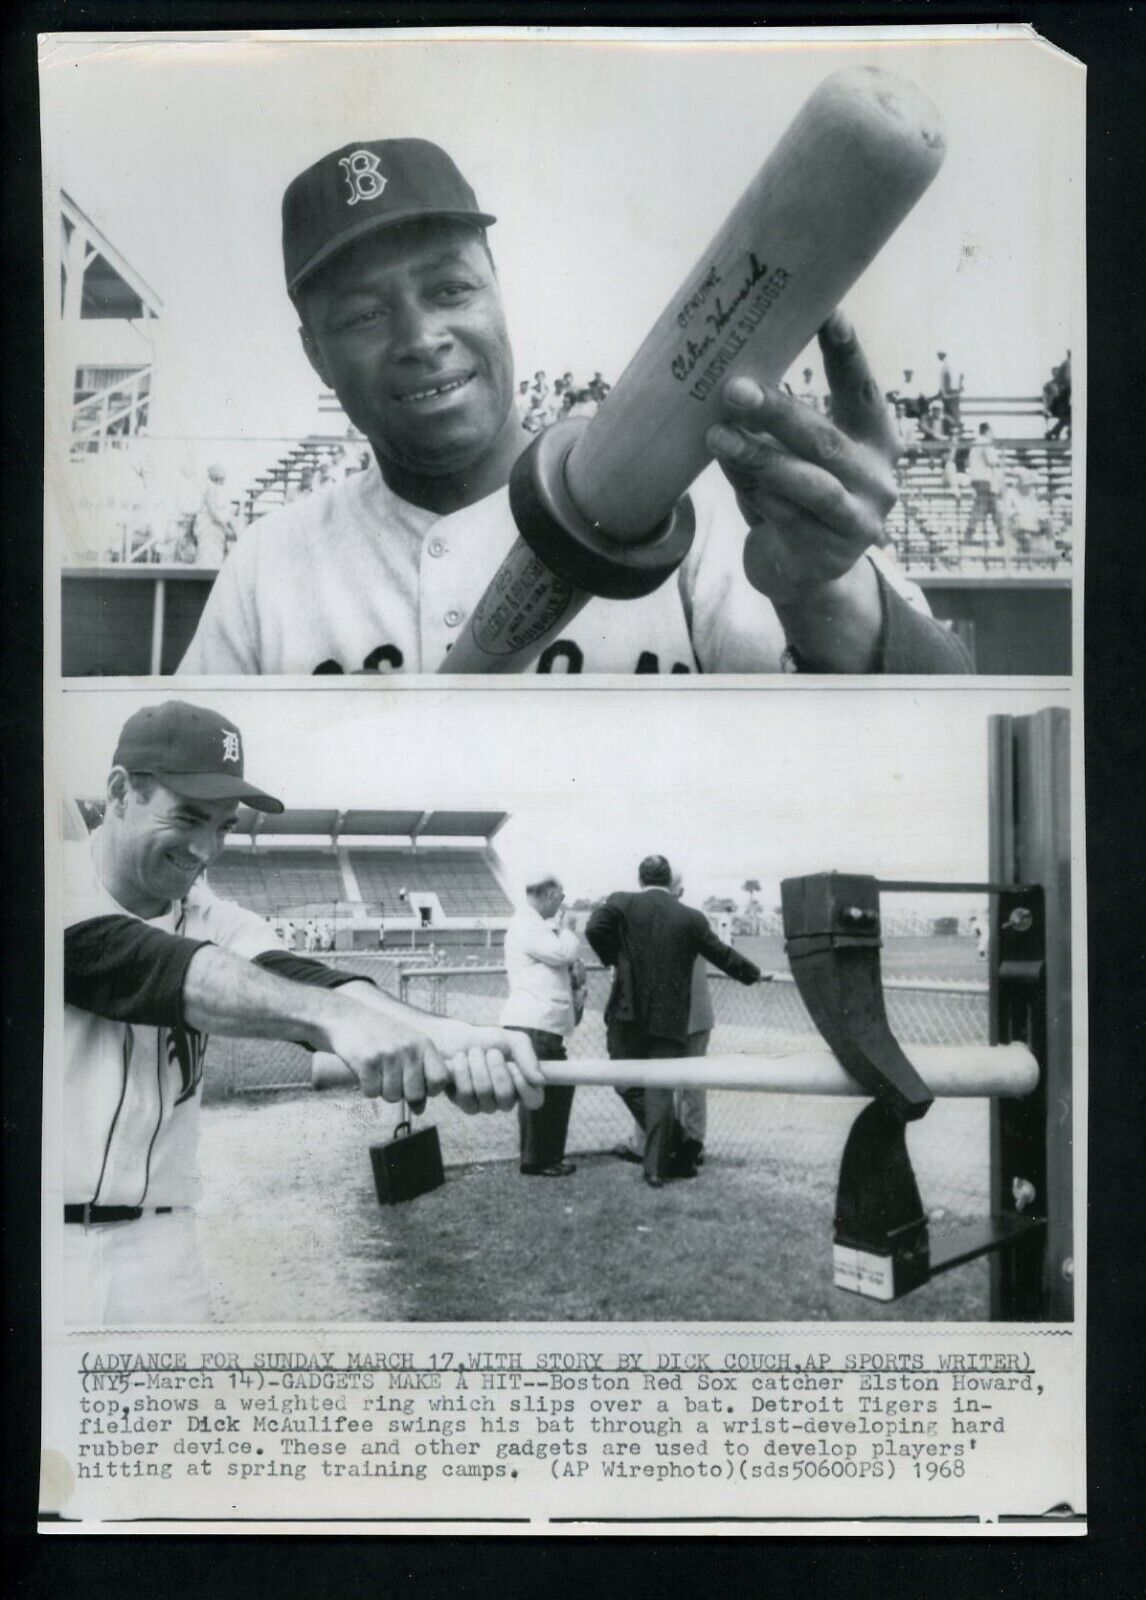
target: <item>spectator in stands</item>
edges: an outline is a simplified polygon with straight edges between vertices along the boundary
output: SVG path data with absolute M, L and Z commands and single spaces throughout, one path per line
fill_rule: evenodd
M 919 455 L 918 445 L 919 433 L 915 420 L 907 414 L 905 403 L 900 398 L 894 401 L 892 412 L 892 426 L 895 437 L 900 447 L 901 457 L 909 462 L 914 461 Z
M 214 464 L 208 468 L 207 481 L 194 522 L 194 533 L 196 548 L 196 564 L 203 567 L 222 567 L 229 544 L 236 538 L 231 504 L 225 493 L 226 471 L 222 465 Z
M 542 1082 L 530 1045 L 518 1035 L 423 1014 L 382 993 L 368 980 L 287 953 L 262 916 L 216 896 L 203 881 L 204 871 L 219 857 L 243 801 L 262 812 L 283 812 L 282 803 L 245 779 L 242 733 L 215 710 L 170 700 L 138 711 L 123 725 L 112 760 L 102 823 L 89 837 L 66 845 L 63 1052 L 50 1051 L 47 1070 L 61 1073 L 65 1320 L 81 1327 L 198 1323 L 209 1317 L 209 1291 L 195 1237 L 199 1112 L 208 1034 L 295 1042 L 320 1053 L 327 1079 L 357 1084 L 365 1095 L 418 1103 L 446 1091 L 463 1110 L 493 1110 L 540 1103 Z
M 601 372 L 597 370 L 590 381 L 588 387 L 589 396 L 599 404 L 604 400 L 610 389 L 611 385 L 603 379 Z
M 948 434 L 953 435 L 958 433 L 961 423 L 961 403 L 964 386 L 964 378 L 961 372 L 957 378 L 951 361 L 946 351 L 938 351 L 939 368 L 939 379 L 938 394 L 948 426 Z
M 615 972 L 605 1015 L 609 1058 L 621 1060 L 680 1059 L 688 1050 L 693 970 L 699 955 L 744 985 L 756 984 L 762 975 L 757 967 L 714 935 L 703 912 L 687 906 L 673 893 L 672 867 L 662 855 L 646 856 L 638 868 L 639 893 L 614 893 L 591 913 L 585 936 L 600 959 Z M 628 1087 L 617 1090 L 645 1134 L 644 1179 L 650 1187 L 661 1188 L 667 1179 L 696 1177 L 696 1164 L 683 1158 L 672 1089 Z
M 1071 352 L 1068 348 L 1064 361 L 1052 369 L 1051 377 L 1043 389 L 1044 411 L 1048 423 L 1045 435 L 1047 439 L 1057 439 L 1065 436 L 1070 438 L 1072 413 Z
M 945 452 L 942 471 L 944 485 L 954 499 L 957 525 L 961 522 L 963 496 L 970 492 L 970 480 L 965 469 L 969 458 L 969 445 L 961 443 L 954 444 Z
M 580 943 L 576 934 L 563 927 L 564 887 L 553 873 L 534 873 L 525 888 L 525 902 L 507 925 L 504 950 L 509 992 L 500 1016 L 501 1026 L 526 1033 L 540 1062 L 565 1060 L 567 1041 L 577 1023 L 576 996 L 584 990 L 584 968 L 579 958 Z M 520 1137 L 520 1169 L 523 1174 L 558 1178 L 572 1175 L 576 1164 L 565 1159 L 565 1145 L 574 1092 L 573 1086 L 548 1085 L 540 1108 L 519 1107 Z
M 986 526 L 988 519 L 993 523 L 996 541 L 1003 541 L 1003 529 L 999 500 L 1002 478 L 1001 458 L 995 445 L 990 423 L 984 422 L 979 425 L 977 440 L 969 451 L 968 472 L 973 498 L 971 510 L 964 536 L 969 541 L 978 537 L 978 530 L 982 525 L 984 542 L 987 542 Z
M 573 418 L 580 417 L 592 417 L 598 409 L 598 403 L 591 394 L 588 388 L 568 390 L 565 398 L 572 398 L 566 415 Z
M 902 401 L 906 417 L 917 421 L 926 415 L 928 401 L 926 396 L 920 393 L 914 379 L 914 368 L 903 369 L 903 382 L 901 386 L 888 391 L 886 398 L 892 407 L 897 400 Z
M 952 426 L 940 400 L 936 399 L 929 402 L 925 413 L 920 420 L 919 432 L 923 439 L 932 442 L 944 442 L 950 437 Z
M 530 433 L 540 433 L 547 424 L 547 411 L 541 396 L 536 393 L 530 393 L 529 408 L 522 422 L 523 429 Z
M 814 381 L 814 375 L 812 367 L 805 367 L 802 372 L 800 384 L 793 394 L 797 401 L 817 411 L 822 410 L 822 397 Z
M 1008 483 L 1003 498 L 1003 516 L 1021 553 L 1030 555 L 1039 537 L 1047 533 L 1042 510 L 1034 490 L 1034 476 L 1028 467 L 1018 466 Z

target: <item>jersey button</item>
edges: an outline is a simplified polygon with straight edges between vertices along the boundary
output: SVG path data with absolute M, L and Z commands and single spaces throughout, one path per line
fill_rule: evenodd
M 445 624 L 450 627 L 455 627 L 461 622 L 461 613 L 457 609 L 451 608 L 445 612 L 444 617 Z
M 431 557 L 437 558 L 442 556 L 446 550 L 445 542 L 440 539 L 435 538 L 428 544 L 428 551 Z

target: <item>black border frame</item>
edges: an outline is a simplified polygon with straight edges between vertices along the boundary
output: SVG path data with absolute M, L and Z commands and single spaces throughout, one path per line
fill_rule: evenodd
M 845 1582 L 859 1592 L 903 1585 L 917 1596 L 1042 1594 L 1067 1585 L 1111 1599 L 1138 1592 L 1142 1406 L 1134 1381 L 1146 1303 L 1137 1251 L 1143 1091 L 1134 1047 L 1146 1030 L 1146 978 L 1134 841 L 1146 835 L 1142 800 L 1146 702 L 1140 643 L 1142 539 L 1133 513 L 1142 502 L 1140 257 L 1129 230 L 1140 215 L 1144 10 L 1123 0 L 1027 0 L 1026 4 L 911 0 L 696 5 L 695 0 L 532 4 L 483 0 L 372 5 L 353 0 L 12 0 L 4 14 L 0 77 L 5 158 L 0 210 L 8 257 L 3 308 L 5 496 L 3 678 L 3 966 L 5 1278 L 4 1533 L 14 1594 L 121 1596 L 161 1585 L 183 1594 L 204 1581 L 217 1596 L 266 1590 L 415 1588 L 424 1593 L 524 1595 L 548 1584 L 607 1590 L 636 1580 L 686 1593 L 806 1594 L 810 1585 Z M 473 25 L 783 25 L 809 23 L 1026 23 L 1088 65 L 1089 437 L 1085 630 L 1091 1048 L 1089 1389 L 1090 1533 L 1088 1539 L 770 1539 L 761 1551 L 753 1539 L 399 1539 L 182 1537 L 174 1551 L 166 1537 L 101 1536 L 98 1546 L 34 1535 L 39 1369 L 37 1210 L 42 963 L 42 814 L 41 454 L 39 418 L 24 397 L 43 374 L 36 33 L 61 30 Z

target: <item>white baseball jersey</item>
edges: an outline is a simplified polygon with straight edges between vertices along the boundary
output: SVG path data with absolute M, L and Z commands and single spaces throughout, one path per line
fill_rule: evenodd
M 64 1201 L 109 1206 L 187 1206 L 200 1194 L 197 1152 L 200 1094 L 207 1037 L 188 1027 L 162 1027 L 112 1020 L 68 1004 L 64 1016 Z M 148 928 L 218 945 L 248 959 L 283 948 L 260 916 L 216 895 L 200 880 L 187 896 L 156 919 L 133 918 Z M 95 869 L 98 829 L 91 839 L 65 844 L 65 928 L 107 916 L 132 917 L 105 889 Z
M 397 498 L 374 462 L 368 470 L 281 508 L 248 529 L 224 564 L 179 671 L 185 674 L 435 672 L 517 535 L 505 489 L 442 518 Z M 772 604 L 748 584 L 741 561 L 746 528 L 726 479 L 712 466 L 691 488 L 697 524 L 693 548 L 676 575 L 653 594 L 635 602 L 592 600 L 544 650 L 532 670 L 543 673 L 779 672 L 786 639 Z M 892 589 L 926 615 L 924 596 L 879 551 L 868 554 Z

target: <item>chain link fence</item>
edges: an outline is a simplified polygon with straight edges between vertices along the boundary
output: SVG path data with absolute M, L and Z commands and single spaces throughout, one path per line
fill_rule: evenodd
M 709 1161 L 759 1165 L 765 1182 L 768 1166 L 782 1165 L 787 1179 L 818 1190 L 834 1185 L 844 1142 L 860 1102 L 847 1099 L 713 1090 L 709 1095 L 706 1155 Z M 909 1130 L 909 1144 L 924 1199 L 937 1231 L 984 1212 L 988 1206 L 988 1102 L 976 1100 L 943 1100 Z M 338 953 L 323 958 L 340 970 L 372 978 L 379 987 L 430 1013 L 496 1024 L 507 991 L 505 971 L 482 951 L 463 964 L 446 966 L 411 961 L 409 953 Z M 784 1055 L 820 1040 L 789 973 L 774 970 L 769 981 L 749 988 L 710 971 L 710 990 L 715 1018 L 709 1049 L 712 1054 Z M 988 1039 L 987 982 L 961 977 L 891 976 L 883 982 L 891 1029 L 904 1046 L 980 1044 Z M 276 1042 L 215 1039 L 210 1043 L 204 1101 L 275 1090 L 308 1089 L 311 1059 L 302 1048 Z M 446 1102 L 432 1101 L 421 1121 L 438 1125 L 446 1165 L 513 1159 L 517 1156 L 517 1122 L 506 1116 L 466 1117 Z M 574 1100 L 567 1147 L 570 1154 L 608 1151 L 629 1139 L 633 1122 L 612 1088 L 579 1088 Z M 585 1013 L 568 1046 L 571 1058 L 603 1058 L 607 1055 L 603 1014 L 612 974 L 599 967 L 589 967 Z

